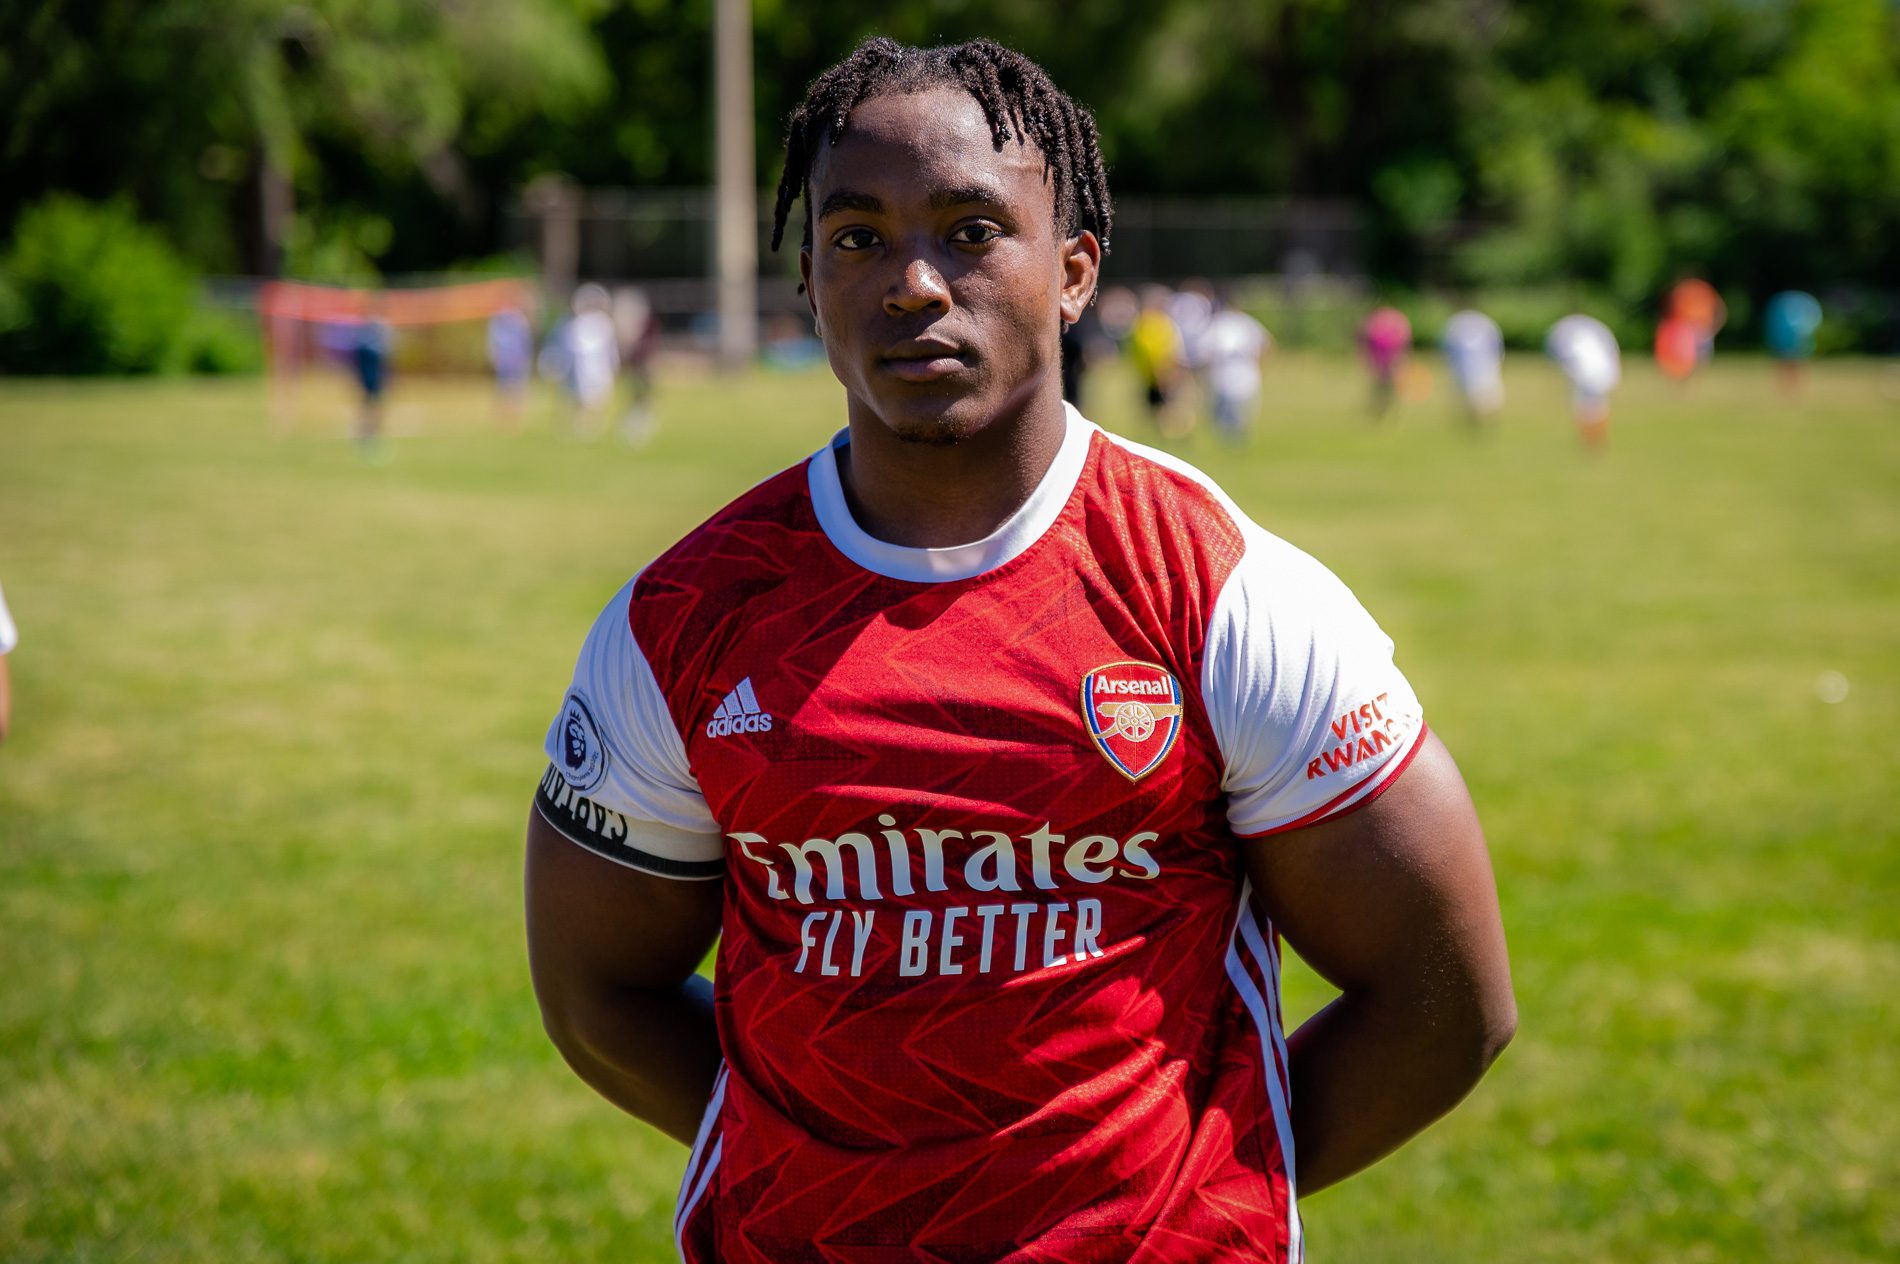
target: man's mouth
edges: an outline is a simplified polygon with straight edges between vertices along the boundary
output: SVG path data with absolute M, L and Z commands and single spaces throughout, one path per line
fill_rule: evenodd
M 967 350 L 959 344 L 933 339 L 917 339 L 900 343 L 886 350 L 879 358 L 880 364 L 893 375 L 905 381 L 918 382 L 935 381 L 961 371 L 969 366 L 971 358 Z

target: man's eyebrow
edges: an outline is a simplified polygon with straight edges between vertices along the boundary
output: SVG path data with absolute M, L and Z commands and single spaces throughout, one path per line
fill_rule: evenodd
M 878 214 L 884 212 L 884 206 L 880 199 L 870 194 L 848 189 L 834 190 L 824 198 L 818 209 L 817 218 L 821 219 L 838 212 L 855 211 L 863 213 Z
M 928 200 L 932 209 L 942 210 L 964 205 L 977 204 L 997 205 L 1006 201 L 1005 196 L 995 187 L 979 184 L 974 184 L 933 190 Z

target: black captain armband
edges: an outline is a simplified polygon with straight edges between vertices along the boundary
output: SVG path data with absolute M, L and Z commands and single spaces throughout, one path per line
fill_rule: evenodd
M 684 860 L 659 854 L 651 845 L 658 840 L 654 831 L 675 832 L 664 826 L 634 821 L 583 796 L 570 785 L 555 766 L 550 763 L 539 784 L 534 800 L 537 811 L 561 835 L 595 853 L 630 868 L 673 879 L 702 880 L 724 877 L 725 860 Z

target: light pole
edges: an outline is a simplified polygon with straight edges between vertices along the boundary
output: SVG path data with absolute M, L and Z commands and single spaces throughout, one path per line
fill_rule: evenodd
M 757 219 L 754 144 L 750 0 L 717 0 L 715 34 L 716 142 L 716 217 L 719 365 L 726 371 L 740 370 L 751 364 L 757 345 Z

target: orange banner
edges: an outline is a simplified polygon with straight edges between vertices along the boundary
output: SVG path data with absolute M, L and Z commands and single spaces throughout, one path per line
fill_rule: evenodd
M 395 326 L 421 325 L 484 319 L 503 309 L 527 306 L 530 283 L 516 277 L 417 289 L 368 290 L 279 281 L 267 282 L 257 292 L 256 307 L 260 317 L 279 317 L 311 322 L 349 324 L 378 317 Z

